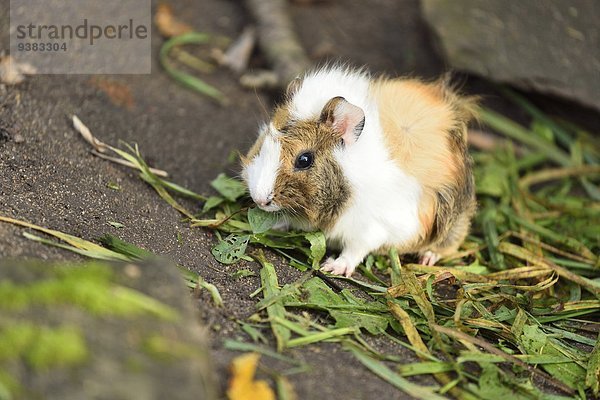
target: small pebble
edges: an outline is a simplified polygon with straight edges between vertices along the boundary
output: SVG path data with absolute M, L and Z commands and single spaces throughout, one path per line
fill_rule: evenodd
M 16 134 L 13 138 L 14 142 L 17 143 L 23 143 L 25 140 L 22 134 Z

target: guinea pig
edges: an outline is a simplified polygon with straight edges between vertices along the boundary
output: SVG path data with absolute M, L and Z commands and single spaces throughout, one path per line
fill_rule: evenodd
M 348 277 L 369 253 L 386 251 L 393 247 L 401 254 L 418 253 L 422 264 L 433 265 L 442 257 L 456 252 L 466 236 L 476 207 L 471 157 L 468 152 L 466 139 L 468 122 L 476 115 L 476 103 L 473 98 L 460 96 L 444 79 L 429 83 L 415 79 L 372 78 L 366 71 L 337 66 L 329 66 L 308 73 L 290 83 L 284 100 L 273 112 L 271 121 L 261 127 L 257 141 L 242 160 L 242 175 L 253 201 L 263 210 L 278 213 L 281 218 L 280 228 L 288 227 L 307 231 L 321 229 L 330 247 L 340 250 L 339 257 L 326 259 L 321 270 Z

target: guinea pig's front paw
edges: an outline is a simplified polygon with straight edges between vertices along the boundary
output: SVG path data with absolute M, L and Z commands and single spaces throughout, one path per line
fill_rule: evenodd
M 355 266 L 351 265 L 346 258 L 340 256 L 336 260 L 330 257 L 322 264 L 321 271 L 330 272 L 335 275 L 343 275 L 347 277 L 351 276 L 355 269 Z
M 420 263 L 422 265 L 433 266 L 440 259 L 440 255 L 431 251 L 427 251 L 421 256 Z

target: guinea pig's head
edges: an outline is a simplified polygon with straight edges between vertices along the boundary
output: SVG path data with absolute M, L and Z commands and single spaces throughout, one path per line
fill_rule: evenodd
M 291 216 L 305 219 L 311 226 L 323 228 L 334 220 L 336 216 L 350 197 L 350 189 L 342 167 L 336 155 L 354 145 L 362 131 L 364 123 L 364 113 L 362 109 L 350 103 L 341 97 L 334 97 L 327 102 L 319 115 L 311 119 L 301 120 L 295 119 L 289 109 L 289 103 L 277 108 L 270 123 L 262 127 L 258 140 L 242 160 L 243 168 L 243 177 L 248 187 L 250 195 L 259 208 L 270 212 L 281 211 Z

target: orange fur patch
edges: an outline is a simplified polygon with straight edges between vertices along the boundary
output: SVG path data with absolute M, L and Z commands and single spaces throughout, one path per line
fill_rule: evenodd
M 462 170 L 461 154 L 452 153 L 449 141 L 449 133 L 458 123 L 452 104 L 445 101 L 443 88 L 437 84 L 429 84 L 414 80 L 395 79 L 375 81 L 371 90 L 377 100 L 384 137 L 392 158 L 402 170 L 418 179 L 424 189 L 423 197 L 419 215 L 424 228 L 422 235 L 426 236 L 433 225 L 436 203 L 435 191 L 447 185 L 453 185 Z
M 436 198 L 434 194 L 430 190 L 426 190 L 423 194 L 421 199 L 421 203 L 419 207 L 419 211 L 418 215 L 421 225 L 421 231 L 420 233 L 421 239 L 426 239 L 430 232 L 432 226 L 433 226 L 436 214 Z

